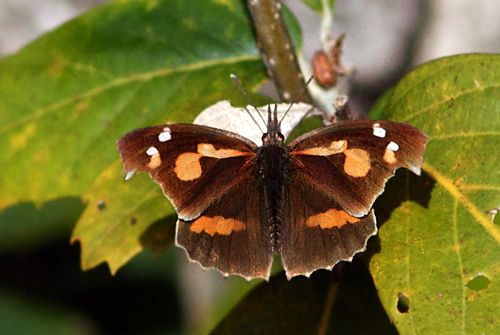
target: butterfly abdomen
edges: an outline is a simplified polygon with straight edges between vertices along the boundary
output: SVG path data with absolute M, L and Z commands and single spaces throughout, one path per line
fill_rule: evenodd
M 283 144 L 275 144 L 261 147 L 257 154 L 257 163 L 259 174 L 259 180 L 261 192 L 261 215 L 263 223 L 269 231 L 269 236 L 271 240 L 271 246 L 274 253 L 279 253 L 281 250 L 281 238 L 283 223 L 285 216 L 285 207 L 288 201 L 286 182 L 288 165 L 290 160 L 289 149 Z

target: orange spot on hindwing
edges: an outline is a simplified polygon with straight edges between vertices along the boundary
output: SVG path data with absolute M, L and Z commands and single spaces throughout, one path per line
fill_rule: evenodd
M 318 214 L 307 218 L 306 223 L 307 227 L 319 227 L 323 229 L 329 229 L 335 227 L 339 228 L 343 226 L 348 223 L 355 223 L 361 220 L 350 215 L 342 210 L 331 209 L 326 212 Z
M 344 152 L 346 156 L 344 164 L 344 169 L 345 173 L 352 177 L 358 178 L 359 177 L 365 177 L 368 173 L 370 171 L 371 167 L 370 157 L 367 151 L 360 149 L 349 149 Z
M 213 237 L 215 234 L 224 235 L 230 235 L 234 231 L 245 230 L 245 224 L 241 221 L 233 219 L 228 219 L 221 216 L 217 216 L 213 217 L 202 216 L 193 222 L 190 228 L 191 231 L 197 233 L 205 232 Z

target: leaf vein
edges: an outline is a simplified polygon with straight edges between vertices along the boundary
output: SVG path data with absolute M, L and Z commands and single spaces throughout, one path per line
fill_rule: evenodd
M 215 66 L 219 66 L 223 64 L 232 64 L 237 62 L 253 60 L 258 60 L 260 56 L 242 56 L 238 57 L 200 62 L 195 64 L 191 64 L 174 68 L 160 69 L 155 71 L 138 74 L 134 74 L 130 76 L 119 78 L 106 84 L 97 87 L 86 92 L 69 97 L 53 103 L 50 105 L 42 108 L 38 108 L 34 113 L 21 118 L 10 124 L 0 129 L 0 134 L 4 134 L 12 129 L 33 121 L 61 108 L 74 103 L 83 99 L 89 98 L 106 91 L 114 88 L 135 82 L 146 81 L 176 73 L 187 72 L 198 70 Z
M 464 195 L 454 183 L 452 179 L 447 177 L 434 168 L 430 165 L 424 162 L 422 169 L 428 173 L 432 177 L 441 185 L 458 201 L 466 208 L 469 212 L 486 230 L 497 242 L 500 246 L 500 231 L 498 227 L 496 227 L 494 223 L 489 220 L 483 212 L 479 209 Z

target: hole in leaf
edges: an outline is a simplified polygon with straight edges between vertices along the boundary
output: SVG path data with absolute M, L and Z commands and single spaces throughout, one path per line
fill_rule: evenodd
M 410 303 L 409 298 L 405 295 L 401 293 L 398 294 L 397 308 L 400 313 L 406 313 L 408 312 L 410 307 Z
M 137 218 L 135 217 L 131 217 L 130 219 L 130 223 L 131 225 L 135 225 L 137 222 Z
M 486 213 L 488 214 L 492 214 L 492 219 L 495 224 L 500 225 L 500 215 L 498 213 L 500 210 L 500 208 L 497 207 L 487 211 Z
M 103 202 L 102 200 L 98 202 L 97 205 L 97 209 L 102 212 L 103 211 L 106 209 L 106 205 L 104 201 Z
M 482 290 L 488 288 L 490 281 L 485 275 L 479 274 L 478 274 L 467 283 L 466 285 L 469 289 L 477 291 Z

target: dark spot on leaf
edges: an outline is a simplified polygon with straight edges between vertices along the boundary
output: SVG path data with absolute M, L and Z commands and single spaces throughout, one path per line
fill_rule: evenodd
M 131 217 L 130 219 L 130 223 L 131 225 L 135 225 L 137 222 L 137 218 L 135 217 Z
M 410 303 L 409 298 L 405 295 L 401 293 L 398 294 L 397 308 L 400 313 L 406 313 L 408 312 L 410 307 Z
M 469 289 L 477 291 L 482 290 L 488 288 L 490 281 L 486 276 L 482 274 L 478 274 L 467 283 L 466 285 Z
M 96 207 L 97 207 L 98 210 L 102 212 L 103 211 L 107 208 L 106 205 L 106 203 L 105 202 L 101 200 L 101 201 L 98 202 Z

